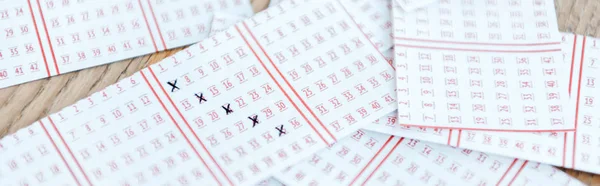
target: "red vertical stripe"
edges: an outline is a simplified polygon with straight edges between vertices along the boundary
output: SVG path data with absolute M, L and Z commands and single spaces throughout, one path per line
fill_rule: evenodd
M 571 89 L 573 74 L 575 59 L 576 50 L 577 38 L 578 37 L 577 34 L 574 34 L 573 46 L 572 51 L 572 55 L 570 71 L 569 87 L 568 88 L 569 95 L 571 95 Z
M 65 165 L 74 179 L 76 181 L 77 185 L 81 185 L 81 184 L 66 161 L 63 155 L 59 150 L 54 140 L 50 136 L 48 131 L 44 125 L 40 120 L 39 122 L 43 129 L 47 137 L 48 137 L 54 148 L 57 152 Z
M 151 13 L 156 25 L 157 31 L 158 29 L 158 34 L 160 38 L 160 39 L 162 42 L 164 49 L 165 50 L 167 50 L 167 48 L 164 38 L 163 38 L 161 30 L 158 24 L 157 18 L 156 17 L 150 0 L 147 0 L 149 8 L 150 8 L 150 13 Z
M 576 51 L 577 41 L 578 34 L 574 34 L 573 45 L 572 52 L 571 56 L 572 55 L 571 61 L 569 85 L 568 90 L 570 97 L 572 96 L 572 85 L 574 68 Z M 566 163 L 566 158 L 567 138 L 567 134 L 565 131 L 564 135 L 562 161 L 562 167 L 564 167 Z M 575 151 L 573 151 L 573 156 L 575 156 Z M 577 130 L 577 127 L 575 127 L 575 130 Z M 576 137 L 575 135 L 574 139 Z M 580 73 L 581 75 L 581 70 Z
M 142 5 L 141 0 L 138 0 L 138 3 L 140 7 L 140 9 L 142 12 L 147 28 L 151 37 L 152 42 L 156 52 L 158 52 L 159 51 L 156 44 L 154 37 L 150 28 L 150 25 L 147 19 L 147 17 Z
M 395 136 L 390 136 L 386 142 L 383 145 L 373 156 L 369 161 L 361 170 L 349 184 L 350 185 L 354 184 L 358 178 L 362 175 L 367 167 L 373 162 L 375 158 L 379 156 L 379 155 L 382 151 L 389 143 L 394 137 Z
M 461 139 L 460 141 L 461 138 L 462 130 L 459 130 L 458 136 L 457 145 L 456 147 L 460 147 L 460 143 Z
M 515 175 L 508 184 L 508 186 L 512 185 L 512 184 L 516 179 L 518 177 L 520 173 L 526 165 L 528 162 L 527 160 L 526 160 L 519 169 Z
M 452 133 L 452 129 L 449 129 L 449 133 L 448 138 L 447 145 L 451 145 L 451 139 Z M 460 141 L 460 137 L 458 140 Z M 442 128 L 441 130 L 443 130 Z
M 320 119 L 316 115 L 312 110 L 300 96 L 297 92 L 277 67 L 273 62 L 265 50 L 255 37 L 254 35 L 245 22 L 242 22 L 244 26 L 250 35 L 251 37 L 259 47 L 273 67 L 275 68 L 277 72 L 294 94 L 301 102 L 304 106 L 309 112 L 317 121 L 323 129 L 327 132 L 330 137 L 336 141 L 337 141 L 336 137 L 328 130 Z
M 215 164 L 220 171 L 226 178 L 228 182 L 230 185 L 234 185 L 232 181 L 212 155 L 208 150 L 204 144 L 199 138 L 189 124 L 187 120 L 180 111 L 175 104 L 164 88 L 159 80 L 156 76 L 151 67 L 147 67 L 154 79 L 158 84 L 160 88 L 164 94 L 168 99 L 168 100 L 177 112 L 181 119 L 183 120 L 187 127 L 192 133 L 196 139 L 200 144 L 205 152 L 209 155 L 209 157 Z
M 48 119 L 53 128 L 57 133 L 64 146 L 66 147 L 71 157 L 75 162 L 80 171 L 84 176 L 86 180 L 89 185 L 93 185 L 85 172 L 77 159 L 72 152 L 72 151 L 62 136 L 61 132 L 59 131 L 50 116 L 47 116 Z
M 404 138 L 401 138 L 394 146 L 384 158 L 371 173 L 365 180 L 361 185 L 366 185 L 366 184 L 375 173 L 381 166 L 389 157 L 395 150 L 399 144 L 403 141 Z M 349 185 L 351 185 L 350 183 Z
M 583 39 L 583 40 L 581 56 L 580 65 L 579 77 L 577 90 L 575 118 L 575 129 L 577 129 L 578 124 L 579 108 L 581 89 L 581 82 L 583 71 L 583 63 L 585 59 L 585 55 L 586 41 L 587 37 L 585 35 Z M 577 139 L 577 131 L 575 131 L 574 134 L 573 150 L 572 159 L 572 168 L 575 168 L 576 151 Z
M 516 163 L 519 160 L 515 158 L 511 164 L 507 169 L 505 172 L 498 181 L 496 185 L 498 186 L 507 175 L 508 173 Z M 515 176 L 516 178 L 516 175 Z M 512 184 L 512 181 L 511 182 Z
M 44 48 L 43 48 L 41 39 L 37 25 L 37 21 L 35 19 L 33 11 L 30 0 L 27 0 L 28 5 L 31 15 L 31 16 L 36 33 L 37 38 L 40 48 L 44 62 L 47 74 L 47 78 L 51 76 L 50 70 L 48 66 L 47 60 L 45 54 Z
M 54 61 L 55 69 L 58 76 L 60 73 L 59 69 L 55 55 L 53 48 L 53 47 L 48 30 L 44 16 L 43 12 L 41 7 L 40 0 L 37 0 L 38 7 L 39 11 L 42 21 L 47 38 L 49 47 L 50 47 L 50 51 L 52 55 L 52 57 Z M 36 29 L 37 31 L 37 26 Z
M 253 53 L 256 58 L 260 63 L 261 65 L 269 75 L 271 79 L 275 82 L 281 91 L 286 97 L 298 112 L 310 126 L 320 138 L 324 142 L 329 146 L 331 145 L 326 141 L 322 135 L 307 118 L 303 112 L 299 109 L 297 105 L 284 90 L 281 86 L 279 82 L 275 80 L 275 79 L 271 72 L 269 71 L 264 63 L 259 57 L 256 52 L 251 46 L 246 38 L 241 32 L 238 26 L 236 24 L 235 26 L 236 30 L 245 42 L 248 47 Z

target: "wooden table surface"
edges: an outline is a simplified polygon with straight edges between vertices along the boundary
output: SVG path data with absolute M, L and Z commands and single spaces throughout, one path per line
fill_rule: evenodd
M 0 138 L 27 126 L 36 121 L 69 105 L 73 104 L 77 101 L 114 83 L 123 78 L 127 77 L 151 64 L 158 62 L 162 59 L 182 49 L 180 48 L 126 60 L 53 77 L 6 88 L 0 90 Z M 560 31 L 565 32 L 572 32 L 596 37 L 600 37 L 598 26 L 600 22 L 600 17 L 597 13 L 600 6 L 600 0 L 556 0 L 557 12 Z M 600 185 L 600 175 L 596 175 L 572 170 L 564 170 L 569 174 L 590 185 Z M 267 7 L 269 0 L 252 0 L 254 11 L 260 11 Z

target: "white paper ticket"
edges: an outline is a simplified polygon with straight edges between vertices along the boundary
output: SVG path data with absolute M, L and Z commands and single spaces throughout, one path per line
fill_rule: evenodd
M 569 167 L 571 163 L 567 160 L 571 158 L 572 148 L 572 143 L 574 136 L 572 132 L 547 132 L 525 133 L 497 132 L 466 130 L 418 127 L 402 126 L 398 125 L 396 114 L 391 114 L 386 117 L 382 118 L 365 128 L 366 129 L 383 133 L 428 141 L 436 143 L 462 147 L 479 151 L 524 159 L 532 160 L 564 167 Z M 570 78 L 570 85 L 569 92 L 573 94 L 572 90 L 579 86 L 579 76 L 570 74 L 578 74 L 580 65 L 577 60 L 579 55 L 575 50 L 580 50 L 581 40 L 577 46 L 575 35 L 564 33 L 562 39 L 562 49 L 563 57 L 561 58 L 564 66 L 563 68 L 572 69 L 572 73 L 568 74 L 565 78 Z M 572 106 L 576 101 L 571 101 Z
M 398 8 L 394 9 L 395 62 L 396 66 L 398 103 L 398 119 L 401 124 L 409 126 L 472 130 L 537 132 L 550 131 L 572 131 L 576 128 L 572 120 L 574 112 L 569 103 L 568 85 L 570 72 L 562 63 L 560 35 L 557 28 L 553 0 L 501 1 L 466 1 L 450 0 L 406 14 Z
M 276 9 L 270 9 L 194 45 L 50 116 L 33 125 L 1 140 L 2 147 L 2 156 L 16 163 L 20 169 L 2 171 L 3 182 L 17 182 L 40 183 L 21 155 L 33 146 L 45 144 L 55 159 L 65 161 L 56 164 L 73 171 L 61 171 L 75 182 L 90 185 L 190 184 L 203 183 L 209 185 L 247 185 L 256 183 L 350 134 L 374 120 L 394 110 L 393 68 L 361 31 L 338 0 L 314 2 L 285 1 Z M 11 139 L 26 139 L 27 129 L 39 126 L 48 130 L 47 138 L 55 142 L 51 147 L 46 140 L 27 140 L 33 145 L 23 146 Z
M 598 50 L 594 44 L 598 39 L 579 35 L 563 34 L 562 43 L 562 51 L 565 68 L 570 69 L 570 83 L 571 103 L 578 116 L 570 122 L 577 124 L 577 130 L 573 132 L 540 132 L 528 133 L 496 132 L 418 127 L 409 127 L 399 125 L 394 114 L 389 115 L 376 121 L 374 125 L 369 125 L 367 129 L 380 132 L 460 147 L 490 153 L 531 160 L 568 168 L 572 168 L 589 172 L 600 173 L 597 160 L 600 155 L 595 149 L 590 147 L 600 143 L 593 139 L 600 139 L 595 131 L 594 122 L 599 121 L 590 113 L 595 113 L 593 100 L 595 87 L 594 82 L 597 75 L 594 72 L 595 61 L 599 58 L 593 50 Z
M 491 155 L 466 149 L 462 149 L 429 143 L 417 140 L 390 136 L 361 130 L 353 135 L 285 170 L 274 176 L 285 184 L 293 185 L 433 185 L 543 185 L 559 183 L 563 185 L 583 185 L 582 183 L 559 170 L 547 165 Z
M 129 58 L 194 43 L 208 36 L 212 12 L 219 11 L 246 16 L 251 16 L 252 10 L 249 1 L 235 0 L 177 1 L 155 0 L 34 0 L 8 1 L 0 1 L 0 29 L 3 33 L 0 37 L 0 88 L 7 87 L 29 81 L 61 74 Z

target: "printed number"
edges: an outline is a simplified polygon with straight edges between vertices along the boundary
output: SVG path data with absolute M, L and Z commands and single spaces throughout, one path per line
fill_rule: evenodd
M 15 67 L 15 73 L 17 76 L 22 75 L 24 74 L 23 70 L 21 66 L 17 66 L 19 67 Z
M 140 97 L 141 100 L 144 105 L 147 105 L 151 103 L 149 99 L 145 94 L 144 96 Z
M 161 116 L 160 114 L 156 114 L 151 117 L 155 120 L 156 124 L 160 124 L 164 122 L 164 120 Z
M 30 70 L 34 72 L 39 70 L 38 65 L 37 63 L 30 63 Z
M 115 118 L 118 119 L 122 117 L 122 114 L 120 110 L 114 110 L 112 113 Z
M 0 70 L 0 79 L 4 79 L 8 78 L 8 74 L 6 70 Z

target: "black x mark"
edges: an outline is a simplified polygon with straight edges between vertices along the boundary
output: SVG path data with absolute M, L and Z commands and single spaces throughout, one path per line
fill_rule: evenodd
M 222 106 L 222 108 L 226 111 L 226 115 L 227 115 L 233 112 L 232 108 L 231 110 L 230 108 L 230 104 L 227 104 L 226 108 L 225 106 Z
M 259 122 L 257 118 L 259 116 L 255 115 L 251 117 L 246 117 L 249 119 L 253 122 L 253 126 L 251 127 L 255 127 L 256 124 L 259 124 Z
M 203 100 L 204 102 L 208 101 L 204 98 L 203 93 L 200 93 L 200 95 L 196 94 L 195 95 L 198 99 L 200 104 L 202 104 Z
M 286 131 L 283 127 L 283 125 L 280 125 L 280 127 L 275 127 L 279 132 L 279 136 L 283 136 L 281 135 L 286 134 Z
M 167 82 L 167 84 L 171 86 L 172 90 L 171 88 L 171 92 L 174 92 L 176 88 L 178 91 L 180 88 L 176 86 L 177 82 L 177 79 L 176 79 L 172 82 Z

